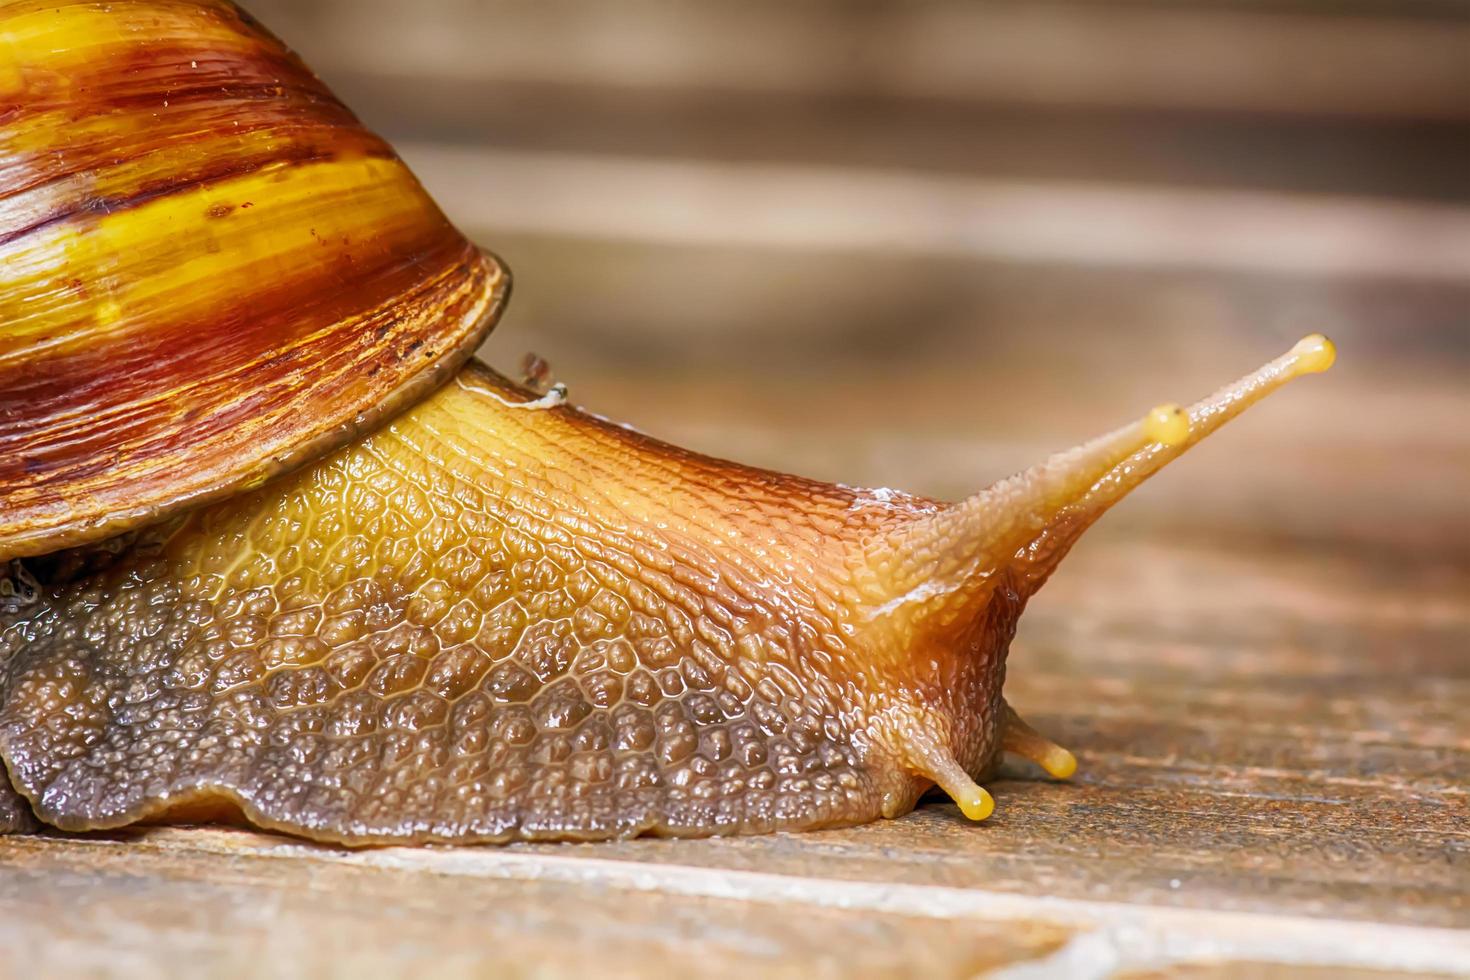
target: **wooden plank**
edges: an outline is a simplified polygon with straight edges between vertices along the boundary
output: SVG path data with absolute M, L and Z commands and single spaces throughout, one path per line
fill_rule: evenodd
M 1467 114 L 1462 35 L 1470 23 L 1465 6 L 1448 3 L 1153 2 L 1061 3 L 873 3 L 619 4 L 616 9 L 579 0 L 534 5 L 260 0 L 252 8 L 291 41 L 365 119 L 393 140 L 485 145 L 549 153 L 805 163 L 1071 181 L 1096 181 L 1465 200 L 1462 157 Z M 1380 110 L 1385 92 L 1418 76 L 1451 111 Z M 1271 104 L 1305 95 L 1309 102 L 1287 112 Z M 1079 89 L 1076 100 L 1046 94 L 1059 86 Z M 1191 95 L 1200 85 L 1217 87 L 1213 102 Z
M 398 78 L 447 77 L 494 83 L 524 79 L 598 86 L 867 94 L 1047 106 L 1134 107 L 1390 118 L 1466 119 L 1470 68 L 1463 57 L 1469 21 L 1453 7 L 1398 16 L 1386 6 L 1341 17 L 1319 6 L 1033 2 L 789 2 L 762 0 L 737 4 L 668 4 L 644 0 L 608 6 L 582 0 L 473 4 L 441 0 L 404 4 L 389 0 L 257 0 L 251 8 L 326 72 L 369 63 L 376 72 Z
M 362 866 L 299 848 L 283 855 L 244 836 L 203 831 L 188 835 L 158 833 L 116 844 L 100 840 L 61 846 L 44 838 L 6 842 L 0 884 L 0 939 L 7 950 L 0 976 L 29 978 L 155 973 L 217 977 L 300 976 L 414 976 L 563 975 L 639 976 L 655 965 L 678 963 L 684 976 L 722 976 L 743 968 L 772 976 L 904 976 L 914 969 L 933 976 L 964 976 L 1049 953 L 1068 937 L 1063 928 L 1041 924 L 1025 926 L 684 896 L 625 887 L 441 875 L 426 869 Z
M 1072 266 L 1204 270 L 1276 275 L 1405 279 L 1458 284 L 1470 279 L 1470 207 L 1291 196 L 1256 192 L 1139 188 L 1097 183 L 963 178 L 803 166 L 755 166 L 498 151 L 435 145 L 399 144 L 400 152 L 452 217 L 472 233 L 513 233 L 644 241 L 678 246 L 739 247 L 777 252 L 848 251 Z
M 918 172 L 1216 188 L 1241 187 L 1315 195 L 1372 195 L 1464 201 L 1470 192 L 1463 175 L 1466 126 L 1453 121 L 1310 118 L 1237 113 L 1211 114 L 1150 109 L 1025 106 L 875 95 L 649 89 L 550 82 L 381 75 L 370 60 L 322 69 L 335 92 L 373 128 L 394 142 L 444 143 L 561 153 L 742 162 L 779 161 Z

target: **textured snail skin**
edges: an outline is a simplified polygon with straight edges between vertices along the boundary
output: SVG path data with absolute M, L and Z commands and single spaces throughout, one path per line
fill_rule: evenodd
M 1023 607 L 1085 527 L 1146 477 L 1272 389 L 1331 362 L 1330 343 L 1309 337 L 1293 351 L 1189 410 L 1162 410 L 952 505 L 887 491 L 856 491 L 694 455 L 566 407 L 539 402 L 473 361 L 451 384 L 382 429 L 287 477 L 128 538 L 120 547 L 59 554 L 34 564 L 44 595 L 0 624 L 0 754 L 15 789 L 43 823 L 69 831 L 111 828 L 143 820 L 241 816 L 255 825 L 348 844 L 752 833 L 848 825 L 904 813 L 936 782 L 975 820 L 990 813 L 991 799 L 976 783 L 1010 749 L 1065 777 L 1073 758 L 1019 722 L 1001 697 L 1007 649 Z
M 366 130 L 284 46 L 231 4 L 209 0 L 117 0 L 108 4 L 11 0 L 0 8 L 0 560 L 98 541 L 192 505 L 255 485 L 347 442 L 446 382 L 484 338 L 504 302 L 509 281 L 501 267 L 458 234 L 385 142 Z
M 29 832 L 36 828 L 36 824 L 29 808 L 23 798 L 4 780 L 0 780 L 0 835 Z

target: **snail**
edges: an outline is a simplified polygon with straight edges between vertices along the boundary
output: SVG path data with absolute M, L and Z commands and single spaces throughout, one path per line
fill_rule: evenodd
M 954 504 L 896 491 L 851 489 L 704 457 L 605 421 L 568 403 L 563 386 L 532 392 L 470 357 L 504 308 L 511 280 L 503 264 L 457 232 L 386 144 L 358 122 L 280 41 L 226 0 L 120 0 L 107 4 L 19 1 L 0 10 L 0 830 L 99 830 L 150 821 L 229 820 L 345 845 L 743 834 L 817 829 L 899 817 L 936 785 L 978 822 L 994 807 L 982 784 L 1007 752 L 1065 779 L 1075 757 L 1026 725 L 1002 697 L 1006 653 L 1022 610 L 1089 524 L 1153 473 L 1288 380 L 1329 367 L 1333 345 L 1319 335 L 1192 407 L 1166 406 Z

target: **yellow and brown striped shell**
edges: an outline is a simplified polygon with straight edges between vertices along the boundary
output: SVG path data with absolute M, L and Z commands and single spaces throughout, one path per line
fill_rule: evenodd
M 181 508 L 252 485 L 343 443 L 449 378 L 489 331 L 509 290 L 506 270 L 457 232 L 386 143 L 368 131 L 285 46 L 230 2 L 19 2 L 0 5 L 0 559 L 43 553 L 108 537 Z

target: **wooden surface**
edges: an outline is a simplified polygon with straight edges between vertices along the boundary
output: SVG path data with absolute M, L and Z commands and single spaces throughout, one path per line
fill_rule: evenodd
M 700 450 L 840 481 L 955 497 L 1167 399 L 1192 399 L 1320 329 L 1339 341 L 1340 365 L 1283 393 L 1189 455 L 1102 521 L 1027 611 L 1012 652 L 1007 696 L 1033 724 L 1078 752 L 1082 770 L 1066 785 L 1019 771 L 994 786 L 996 816 L 977 827 L 941 800 L 897 821 L 806 836 L 490 849 L 341 851 L 236 829 L 164 828 L 108 836 L 0 838 L 0 977 L 658 975 L 1187 977 L 1470 975 L 1470 288 L 1470 191 L 1454 152 L 1464 144 L 1463 9 L 1453 3 L 1201 1 L 1199 22 L 1148 0 L 1086 4 L 866 3 L 844 29 L 846 58 L 806 56 L 835 4 L 746 4 L 741 15 L 684 4 L 676 22 L 634 3 L 612 24 L 573 0 L 544 15 L 526 4 L 290 2 L 253 5 L 404 151 L 452 216 L 516 270 L 516 298 L 484 356 L 509 371 L 527 349 L 545 355 L 579 404 Z M 978 79 L 944 36 L 977 17 L 1020 40 L 1009 73 Z M 1133 70 L 1118 60 L 1056 67 L 1059 38 L 1096 51 L 1121 37 L 1172 37 Z M 1323 71 L 1311 86 L 1290 85 L 1292 66 L 1357 58 L 1413 70 Z M 908 41 L 880 72 L 861 54 L 899 28 Z M 772 70 L 742 75 L 747 52 L 723 38 L 768 44 Z M 1270 85 L 1229 69 L 1265 63 Z

